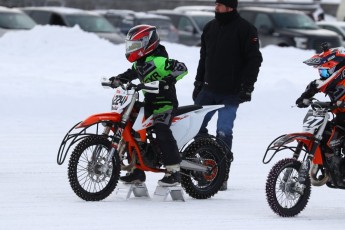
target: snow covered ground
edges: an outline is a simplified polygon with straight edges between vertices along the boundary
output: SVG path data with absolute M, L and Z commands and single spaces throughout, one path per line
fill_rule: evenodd
M 101 76 L 109 77 L 120 73 L 130 67 L 124 55 L 124 45 L 114 45 L 91 34 L 86 33 L 77 28 L 72 29 L 44 26 L 38 26 L 31 31 L 5 34 L 0 40 L 0 203 L 0 229 L 6 230 L 31 229 L 59 230 L 64 229 L 72 230 L 115 229 L 287 229 L 295 228 L 328 229 L 344 227 L 345 219 L 345 192 L 324 187 L 313 187 L 311 198 L 305 210 L 297 218 L 282 218 L 275 215 L 267 205 L 265 195 L 265 182 L 267 174 L 273 164 L 263 165 L 262 158 L 266 148 L 273 138 L 281 134 L 300 131 L 306 110 L 293 107 L 295 101 L 309 82 L 317 77 L 317 71 L 301 62 L 313 55 L 313 51 L 304 51 L 293 48 L 266 47 L 262 49 L 264 60 L 255 89 L 252 102 L 241 104 L 235 124 L 233 150 L 235 154 L 235 160 L 232 165 L 228 191 L 217 193 L 213 198 L 206 200 L 195 200 L 186 195 L 186 202 L 157 202 L 142 198 L 131 198 L 126 201 L 123 197 L 113 194 L 102 202 L 86 202 L 78 198 L 70 188 L 67 177 L 67 160 L 63 166 L 56 165 L 56 156 L 61 140 L 72 125 L 94 113 L 109 111 L 113 91 L 101 88 L 100 81 Z M 178 95 L 181 105 L 192 104 L 191 94 L 199 56 L 199 48 L 174 44 L 164 43 L 171 57 L 185 62 L 189 69 L 189 74 L 177 83 Z M 157 181 L 163 174 L 148 173 L 147 185 L 150 195 L 154 192 Z M 214 133 L 214 119 L 209 126 Z

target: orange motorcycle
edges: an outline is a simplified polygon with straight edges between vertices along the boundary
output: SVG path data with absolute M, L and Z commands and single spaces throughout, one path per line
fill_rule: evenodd
M 157 172 L 165 172 L 162 162 L 162 155 L 156 142 L 152 116 L 145 118 L 143 103 L 139 101 L 139 91 L 143 90 L 149 93 L 159 93 L 158 81 L 137 85 L 130 83 L 118 86 L 106 81 L 101 85 L 115 89 L 115 94 L 112 101 L 112 111 L 93 115 L 75 125 L 65 136 L 60 146 L 56 160 L 59 165 L 63 164 L 70 149 L 74 148 L 69 161 L 68 170 L 68 176 L 71 187 L 77 196 L 86 201 L 99 201 L 109 196 L 117 186 L 121 170 L 128 171 L 135 167 L 144 171 Z M 212 136 L 206 136 L 195 138 L 201 126 L 204 116 L 209 112 L 222 107 L 224 105 L 204 106 L 189 105 L 177 108 L 172 121 L 171 129 L 179 147 L 182 159 L 181 166 L 181 184 L 187 194 L 196 199 L 208 199 L 217 193 L 228 176 L 230 167 L 231 159 L 227 154 L 226 145 Z

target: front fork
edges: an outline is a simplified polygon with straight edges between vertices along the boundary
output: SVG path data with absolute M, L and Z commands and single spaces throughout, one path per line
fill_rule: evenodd
M 305 160 L 302 163 L 300 168 L 298 172 L 298 177 L 296 181 L 294 183 L 292 190 L 302 195 L 306 186 L 306 180 L 309 175 L 310 168 L 313 157 L 316 150 L 320 143 L 320 140 L 315 140 L 311 149 Z M 288 182 L 293 170 L 293 168 L 288 168 L 285 172 L 282 179 L 284 183 Z M 294 159 L 298 159 L 299 156 L 304 143 L 300 142 L 295 153 L 293 157 Z

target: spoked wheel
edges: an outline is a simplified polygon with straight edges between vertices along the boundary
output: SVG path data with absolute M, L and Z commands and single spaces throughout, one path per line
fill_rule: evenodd
M 76 147 L 73 152 L 70 159 L 68 169 L 68 175 L 70 184 L 74 192 L 82 199 L 88 201 L 98 201 L 106 198 L 112 193 L 118 183 L 120 172 L 120 165 L 119 156 L 115 153 L 111 162 L 107 162 L 107 157 L 111 143 L 107 138 L 100 136 L 91 136 L 81 141 Z
M 306 179 L 304 189 L 298 182 L 298 171 L 301 166 L 301 162 L 290 158 L 281 160 L 274 165 L 269 174 L 266 183 L 266 197 L 269 205 L 274 212 L 280 216 L 285 217 L 290 217 L 295 216 L 301 212 L 306 206 L 308 202 L 310 196 L 311 190 L 311 184 L 309 175 Z
M 181 183 L 185 190 L 187 194 L 194 198 L 199 199 L 206 199 L 211 197 L 218 192 L 221 187 L 223 183 L 228 177 L 230 163 L 224 153 L 221 146 L 215 141 L 211 139 L 201 138 L 196 140 L 191 144 L 187 148 L 184 153 L 184 159 L 210 167 L 208 172 L 198 172 L 185 169 L 181 169 Z

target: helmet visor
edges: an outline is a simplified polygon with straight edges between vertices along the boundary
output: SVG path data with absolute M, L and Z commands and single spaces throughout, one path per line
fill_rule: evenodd
M 140 40 L 126 40 L 126 53 L 130 53 L 140 49 L 144 47 L 144 45 L 142 41 Z
M 318 69 L 319 73 L 321 78 L 326 79 L 329 77 L 330 77 L 331 73 L 330 75 L 330 70 L 331 69 L 322 67 Z

